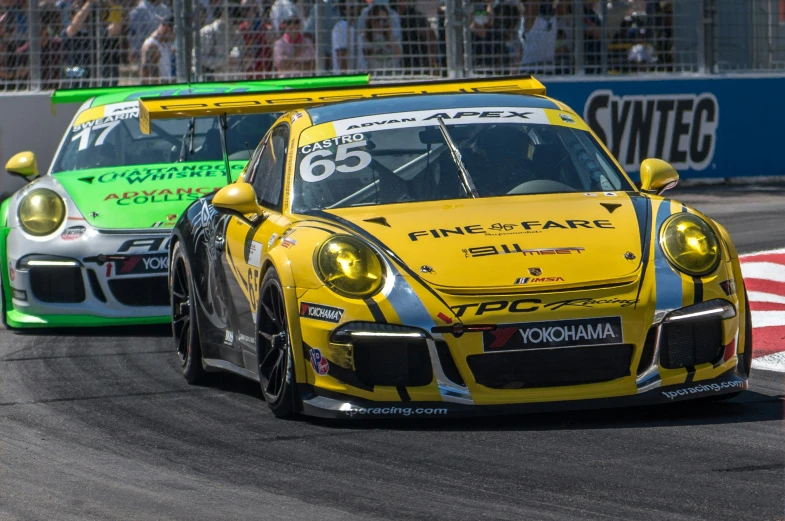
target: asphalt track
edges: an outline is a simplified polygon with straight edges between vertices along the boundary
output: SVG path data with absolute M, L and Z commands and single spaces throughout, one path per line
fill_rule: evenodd
M 241 520 L 356 520 L 477 520 L 626 519 L 785 520 L 785 437 L 783 417 L 785 373 L 754 371 L 750 392 L 726 402 L 708 402 L 596 412 L 564 413 L 473 420 L 346 422 L 276 421 L 267 409 L 255 384 L 227 375 L 211 387 L 189 387 L 178 374 L 167 328 L 54 331 L 41 335 L 0 332 L 0 520 Z M 727 226 L 742 252 L 785 247 L 785 187 L 779 187 L 687 189 L 678 194 Z

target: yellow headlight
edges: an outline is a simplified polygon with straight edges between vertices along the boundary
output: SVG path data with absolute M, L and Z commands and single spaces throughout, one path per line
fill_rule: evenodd
M 717 238 L 708 224 L 702 219 L 695 215 L 684 212 L 670 217 L 663 225 L 660 231 L 660 245 L 667 259 L 678 269 L 689 275 L 696 276 L 705 275 L 715 270 L 720 260 L 720 247 Z
M 49 189 L 35 189 L 28 193 L 19 204 L 18 213 L 20 223 L 23 229 L 28 233 L 35 236 L 43 236 L 51 234 L 59 228 L 65 217 L 65 203 L 59 195 Z
M 315 261 L 317 272 L 327 286 L 341 295 L 353 298 L 365 298 L 375 293 L 383 284 L 384 272 L 381 261 L 376 253 L 367 245 L 361 241 L 350 236 L 336 236 L 327 240 L 319 249 Z

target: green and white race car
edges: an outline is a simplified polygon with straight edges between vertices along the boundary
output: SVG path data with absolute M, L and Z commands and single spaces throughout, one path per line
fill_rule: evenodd
M 64 135 L 47 174 L 39 177 L 33 152 L 20 152 L 7 162 L 6 171 L 32 180 L 0 205 L 0 275 L 2 279 L 2 320 L 7 327 L 94 326 L 169 322 L 171 315 L 167 285 L 168 258 L 167 247 L 170 230 L 184 209 L 194 200 L 216 191 L 238 176 L 250 157 L 250 149 L 258 143 L 278 116 L 274 114 L 255 114 L 204 119 L 176 119 L 153 123 L 151 135 L 140 133 L 138 100 L 143 97 L 166 97 L 186 104 L 188 95 L 239 92 L 260 93 L 290 89 L 356 85 L 368 83 L 367 75 L 226 83 L 85 89 L 54 92 L 52 103 L 83 103 Z M 228 156 L 224 158 L 222 143 L 224 139 Z

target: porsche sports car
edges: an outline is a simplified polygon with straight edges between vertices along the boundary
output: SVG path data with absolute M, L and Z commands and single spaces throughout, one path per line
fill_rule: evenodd
M 10 328 L 166 322 L 171 319 L 166 279 L 168 262 L 166 246 L 172 225 L 189 203 L 224 186 L 229 181 L 222 151 L 227 148 L 231 177 L 235 179 L 250 155 L 247 143 L 254 147 L 278 116 L 274 114 L 236 115 L 226 121 L 225 129 L 217 118 L 196 121 L 187 119 L 158 122 L 150 135 L 140 133 L 138 118 L 138 98 L 145 96 L 168 96 L 198 93 L 278 91 L 291 88 L 366 84 L 367 75 L 286 80 L 70 90 L 54 92 L 53 103 L 83 102 L 63 138 L 47 174 L 39 178 L 35 157 L 30 151 L 15 155 L 5 169 L 33 180 L 0 206 L 0 272 L 2 276 L 2 320 Z
M 725 396 L 746 390 L 752 354 L 750 314 L 736 251 L 726 229 L 697 211 L 659 195 L 678 181 L 678 173 L 665 162 L 649 158 L 641 164 L 641 184 L 637 188 L 577 113 L 545 95 L 545 88 L 531 76 L 279 93 L 141 100 L 140 122 L 147 132 L 159 119 L 286 111 L 258 145 L 239 180 L 193 203 L 176 223 L 169 249 L 174 341 L 186 380 L 196 382 L 221 369 L 259 381 L 270 408 L 278 417 L 299 413 L 328 417 L 447 416 L 675 402 L 692 398 Z

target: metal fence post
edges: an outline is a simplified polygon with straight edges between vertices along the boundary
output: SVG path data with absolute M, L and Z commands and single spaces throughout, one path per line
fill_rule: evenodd
M 41 25 L 39 5 L 39 0 L 30 0 L 28 12 L 28 34 L 30 38 L 29 55 L 29 75 L 28 80 L 30 90 L 40 90 L 41 86 Z
M 201 69 L 201 43 L 200 32 L 202 21 L 198 3 L 195 1 L 192 5 L 194 23 L 192 27 L 193 33 L 193 54 L 192 58 L 193 62 L 193 79 L 196 81 L 203 81 L 203 75 Z
M 575 76 L 583 76 L 585 73 L 584 44 L 584 5 L 583 0 L 573 0 L 574 31 L 575 72 Z
M 700 17 L 697 29 L 697 64 L 698 72 L 704 74 L 707 72 L 707 61 L 706 26 L 707 22 L 705 0 L 698 0 L 700 7 Z
M 186 37 L 189 28 L 185 21 L 184 4 L 184 0 L 173 0 L 174 26 L 175 31 L 176 65 L 176 78 L 178 83 L 187 83 L 189 79 L 186 54 L 187 46 Z
M 315 1 L 312 7 L 315 16 L 314 37 L 315 38 L 314 45 L 316 52 L 315 68 L 317 76 L 324 73 L 324 57 L 322 56 L 321 49 L 322 41 L 325 36 L 324 32 L 325 28 L 325 23 L 324 18 L 325 8 L 323 0 L 315 0 Z
M 461 11 L 463 4 L 463 0 L 445 0 L 445 46 L 447 65 L 448 78 L 461 78 L 465 76 L 465 70 L 468 62 L 464 62 L 464 54 L 462 46 L 466 47 L 464 41 L 465 35 L 463 29 L 463 17 Z
M 600 60 L 601 74 L 608 74 L 608 55 L 607 57 L 608 50 L 607 33 L 608 29 L 607 25 L 608 21 L 608 2 L 601 2 L 602 10 L 601 8 L 602 25 L 600 34 L 601 36 L 601 53 Z

